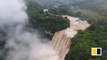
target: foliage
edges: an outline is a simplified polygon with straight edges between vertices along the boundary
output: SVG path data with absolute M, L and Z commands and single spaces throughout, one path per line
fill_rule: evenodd
M 71 48 L 65 59 L 68 60 L 81 60 L 79 59 L 84 60 L 107 60 L 107 47 L 106 49 L 107 45 L 107 20 L 106 11 L 101 11 L 105 9 L 100 9 L 95 5 L 99 5 L 97 4 L 92 6 L 95 6 L 93 7 L 92 8 L 89 4 L 94 0 L 89 1 L 86 5 L 86 2 L 88 2 L 88 0 L 85 1 L 81 2 L 76 4 L 66 5 L 59 6 L 58 8 L 54 8 L 50 9 L 49 13 L 50 12 L 54 14 L 57 14 L 62 15 L 62 14 L 74 16 L 79 17 L 86 20 L 91 24 L 90 28 L 89 28 L 83 32 L 80 31 L 79 34 L 76 35 L 71 41 L 72 41 Z M 62 17 L 51 16 L 47 14 L 44 14 L 42 11 L 42 9 L 38 9 L 33 7 L 31 7 L 28 9 L 28 13 L 30 17 L 30 21 L 34 28 L 39 28 L 44 30 L 51 31 L 53 33 L 62 29 L 65 29 L 68 25 L 68 21 L 65 19 L 60 18 Z M 103 56 L 99 57 L 93 57 L 90 55 L 91 53 L 90 51 L 91 47 L 102 47 L 103 49 Z M 96 7 L 97 8 L 93 8 L 95 7 Z M 85 4 L 83 4 L 84 2 Z
M 56 16 L 52 16 L 46 13 L 42 12 L 42 9 L 40 9 L 36 8 L 32 6 L 28 8 L 28 14 L 30 17 L 30 22 L 33 26 L 34 28 L 38 28 L 44 30 L 44 31 L 48 31 L 53 33 L 57 31 L 59 31 L 65 29 L 69 26 L 69 20 L 65 19 L 64 19 L 61 17 Z
M 107 54 L 107 17 L 106 19 L 107 15 L 107 11 L 106 8 L 107 10 L 106 4 L 107 6 L 107 1 L 105 0 L 97 0 L 99 1 L 91 0 L 84 0 L 86 1 L 75 3 L 76 4 L 71 4 L 63 6 L 58 6 L 60 7 L 51 10 L 52 13 L 59 14 L 64 14 L 78 17 L 82 19 L 83 20 L 87 20 L 91 25 L 86 31 L 82 32 L 80 30 L 79 34 L 76 35 L 75 38 L 71 39 L 72 42 L 71 47 L 71 48 L 65 59 L 68 60 L 107 60 L 107 56 L 106 58 Z M 90 51 L 91 47 L 102 47 L 103 51 L 103 56 L 99 57 L 93 57 L 90 55 L 91 53 Z
M 83 32 L 80 32 L 76 37 L 72 39 L 72 42 L 71 49 L 66 57 L 66 60 L 79 60 L 77 59 L 86 60 L 103 60 L 107 59 L 105 56 L 107 56 L 107 54 L 104 52 L 107 52 L 107 36 L 106 38 L 107 34 L 107 29 L 103 29 L 100 27 L 94 29 L 94 30 L 90 27 L 89 29 Z M 99 57 L 93 57 L 89 54 L 91 54 L 91 49 L 90 51 L 91 47 L 103 47 L 101 48 L 105 51 L 103 51 L 103 56 Z
M 50 9 L 49 13 L 50 12 L 56 14 L 62 15 L 63 14 L 73 16 L 79 17 L 79 18 L 87 20 L 91 25 L 88 29 L 83 32 L 81 31 L 72 39 L 71 40 L 72 42 L 70 50 L 65 59 L 68 60 L 107 60 L 107 17 L 106 19 L 107 15 L 107 1 L 105 0 L 97 0 L 99 1 L 93 0 L 86 0 L 82 1 L 77 0 L 75 0 L 79 2 L 74 2 L 68 5 L 64 4 L 66 5 L 58 6 L 60 7 Z M 37 29 L 41 29 L 45 31 L 51 32 L 52 33 L 56 33 L 54 32 L 62 30 L 68 27 L 69 25 L 69 21 L 66 19 L 61 18 L 63 17 L 52 16 L 48 14 L 43 12 L 43 7 L 38 4 L 34 2 L 30 2 L 28 5 L 28 9 L 27 12 L 29 16 L 29 20 L 31 24 L 33 27 L 33 28 Z M 99 57 L 93 57 L 90 55 L 91 53 L 90 51 L 91 47 L 102 47 L 103 49 L 103 56 Z M 4 35 L 0 33 L 0 52 L 4 46 L 6 38 L 5 35 Z M 5 58 L 5 51 L 7 50 L 3 50 L 4 55 L 1 55 L 0 53 L 0 60 L 4 60 L 2 59 Z

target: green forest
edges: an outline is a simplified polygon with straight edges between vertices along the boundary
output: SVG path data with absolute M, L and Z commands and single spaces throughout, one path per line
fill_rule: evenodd
M 70 40 L 72 41 L 71 48 L 65 59 L 68 60 L 81 60 L 79 59 L 84 60 L 107 60 L 107 17 L 106 19 L 107 15 L 106 16 L 107 12 L 106 10 L 107 10 L 106 6 L 107 1 L 99 2 L 98 0 L 97 2 L 94 0 L 85 0 L 87 1 L 77 2 L 79 3 L 66 4 L 59 6 L 55 8 L 51 7 L 50 8 L 49 12 L 54 13 L 52 14 L 67 15 L 78 17 L 82 19 L 87 20 L 91 25 L 88 29 L 83 32 L 81 31 L 72 39 Z M 30 4 L 29 10 L 28 8 L 28 13 L 30 16 L 30 20 L 31 24 L 35 27 L 33 28 L 39 28 L 52 32 L 54 34 L 56 32 L 66 28 L 69 26 L 69 22 L 60 17 L 50 16 L 48 14 L 44 14 L 43 11 L 42 13 L 43 7 L 39 5 L 38 7 L 38 4 L 36 5 L 31 6 L 33 4 Z M 91 53 L 90 50 L 91 52 L 91 47 L 102 47 L 103 51 L 103 55 L 100 57 L 92 57 L 90 53 Z M 42 21 L 42 25 L 41 23 Z M 35 25 L 36 24 L 38 25 Z
M 40 30 L 51 32 L 53 34 L 56 32 L 67 28 L 68 26 L 69 28 L 69 19 L 68 21 L 65 17 L 65 19 L 61 17 L 54 16 L 54 15 L 52 16 L 48 14 L 43 12 L 43 9 L 48 7 L 49 8 L 49 12 L 54 14 L 63 15 L 68 15 L 76 17 L 78 17 L 83 20 L 87 20 L 91 25 L 88 29 L 83 32 L 84 31 L 79 31 L 79 33 L 72 39 L 71 40 L 72 44 L 71 44 L 69 53 L 66 55 L 65 60 L 107 60 L 107 1 L 105 0 L 101 0 L 103 1 L 99 0 L 98 1 L 96 0 L 87 0 L 81 1 L 83 0 L 79 1 L 79 0 L 76 1 L 72 3 L 66 4 L 68 3 L 64 4 L 63 4 L 54 8 L 55 7 L 49 7 L 52 5 L 48 6 L 50 5 L 43 6 L 39 4 L 36 2 L 29 2 L 31 3 L 27 4 L 28 8 L 27 12 L 29 17 L 30 24 L 33 28 L 38 29 L 42 29 Z M 0 32 L 0 50 L 3 50 L 2 55 L 0 52 L 0 60 L 4 60 L 3 59 L 6 54 L 7 49 L 3 49 L 5 43 L 6 37 L 5 39 L 5 34 L 2 32 Z M 103 51 L 102 56 L 96 57 L 92 57 L 91 54 L 91 47 L 102 47 Z M 53 35 L 52 34 L 51 38 L 48 35 L 48 39 L 49 37 L 51 40 Z

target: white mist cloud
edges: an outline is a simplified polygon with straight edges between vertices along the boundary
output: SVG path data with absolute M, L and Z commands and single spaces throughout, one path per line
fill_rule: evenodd
M 41 42 L 42 39 L 38 37 L 38 36 L 37 32 L 33 32 L 33 33 L 26 31 L 24 31 L 25 24 L 29 23 L 28 22 L 28 16 L 26 12 L 26 10 L 27 8 L 25 3 L 24 0 L 0 0 L 0 30 L 4 31 L 3 30 L 7 33 L 7 39 L 5 47 L 8 48 L 9 48 L 9 52 L 6 58 L 6 60 L 45 60 L 43 59 L 48 60 L 58 60 L 57 52 L 52 48 L 50 44 L 48 45 L 44 43 Z
M 23 22 L 27 21 L 28 17 L 25 11 L 27 8 L 24 3 L 25 2 L 23 2 L 20 0 L 8 0 L 10 1 L 6 0 L 1 0 L 0 3 L 0 26 L 3 25 L 10 25 L 18 23 L 25 23 Z
M 2 30 L 8 33 L 9 32 L 10 33 L 11 32 L 12 33 L 17 27 L 15 26 L 22 25 L 23 26 L 28 20 L 27 21 L 28 17 L 25 10 L 27 9 L 26 5 L 25 5 L 23 0 L 8 0 L 10 1 L 6 0 L 0 0 L 0 30 Z M 14 27 L 14 28 L 13 29 L 13 27 Z

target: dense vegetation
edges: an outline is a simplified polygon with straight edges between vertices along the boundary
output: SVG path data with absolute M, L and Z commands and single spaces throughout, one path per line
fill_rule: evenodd
M 82 32 L 80 30 L 79 34 L 76 35 L 74 39 L 73 37 L 72 41 L 71 39 L 72 43 L 71 48 L 69 52 L 66 57 L 66 60 L 107 60 L 107 17 L 106 19 L 107 15 L 106 16 L 107 12 L 107 2 L 106 0 L 100 1 L 102 0 L 95 1 L 97 0 L 86 0 L 86 1 L 75 3 L 77 4 L 72 4 L 60 6 L 57 8 L 55 8 L 50 11 L 51 13 L 60 14 L 65 14 L 73 16 L 80 17 L 82 19 L 84 19 L 88 21 L 91 25 L 86 31 Z M 103 55 L 100 57 L 92 57 L 91 54 L 91 47 L 102 47 L 103 51 Z
M 107 17 L 106 19 L 107 15 L 107 1 L 105 0 L 96 0 L 98 1 L 94 0 L 86 0 L 84 1 L 74 0 L 79 2 L 74 2 L 70 4 L 68 4 L 62 5 L 56 8 L 50 8 L 50 12 L 56 14 L 63 14 L 79 17 L 82 19 L 84 19 L 88 21 L 91 25 L 88 29 L 83 32 L 81 30 L 72 40 L 71 38 L 72 43 L 71 48 L 65 59 L 68 60 L 107 60 Z M 29 16 L 29 20 L 34 29 L 40 29 L 44 31 L 49 31 L 47 32 L 56 33 L 54 32 L 62 30 L 68 27 L 69 25 L 69 21 L 67 19 L 63 19 L 62 17 L 51 16 L 48 14 L 43 12 L 43 7 L 34 2 L 35 3 L 31 2 L 32 3 L 28 4 L 28 9 L 27 11 Z M 0 51 L 3 51 L 1 52 L 3 53 L 0 52 L 0 60 L 3 60 L 4 55 L 6 54 L 6 50 L 3 49 L 5 42 L 6 39 L 5 34 L 1 33 L 0 34 Z M 102 47 L 103 51 L 103 56 L 99 57 L 93 57 L 90 55 L 90 51 L 91 47 Z M 66 1 L 70 2 L 68 0 Z
M 38 28 L 43 30 L 46 31 L 53 33 L 54 33 L 61 30 L 66 29 L 69 25 L 69 20 L 65 19 L 64 19 L 61 17 L 56 16 L 52 15 L 52 16 L 48 14 L 43 12 L 43 8 L 41 6 L 41 9 L 39 5 L 39 8 L 37 4 L 35 5 L 36 4 L 32 5 L 34 4 L 29 4 L 28 13 L 30 21 L 30 23 L 31 23 L 33 27 L 38 29 Z M 36 6 L 37 6 L 37 7 L 36 8 Z
M 99 26 L 100 27 L 95 28 L 97 27 L 91 27 L 87 30 L 83 32 L 80 32 L 76 37 L 72 39 L 72 42 L 71 49 L 66 57 L 66 60 L 80 60 L 78 59 L 85 60 L 107 60 L 107 29 L 105 29 Z M 102 47 L 103 51 L 103 56 L 99 57 L 92 57 L 90 53 L 91 53 L 91 47 Z
M 72 43 L 71 48 L 65 59 L 68 60 L 107 60 L 107 17 L 106 19 L 107 15 L 107 3 L 106 5 L 107 1 L 105 0 L 96 0 L 98 1 L 94 0 L 84 0 L 86 1 L 82 1 L 73 3 L 66 5 L 67 4 L 63 5 L 62 5 L 56 8 L 50 8 L 50 12 L 56 14 L 62 15 L 63 14 L 74 16 L 79 17 L 82 19 L 84 19 L 88 21 L 91 25 L 88 29 L 83 32 L 80 31 L 79 34 L 76 35 L 74 39 L 73 37 L 72 41 L 71 39 Z M 100 57 L 92 57 L 91 54 L 91 47 L 102 47 L 103 51 L 103 55 Z M 54 24 L 53 27 L 55 27 Z

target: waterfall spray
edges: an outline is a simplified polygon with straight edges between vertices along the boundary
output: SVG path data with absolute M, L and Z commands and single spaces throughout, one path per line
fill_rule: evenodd
M 53 49 L 51 45 L 47 43 L 42 43 L 41 40 L 43 39 L 39 38 L 39 37 L 37 32 L 30 32 L 24 29 L 26 28 L 25 25 L 29 23 L 28 20 L 28 16 L 26 12 L 27 8 L 25 3 L 24 0 L 1 0 L 0 3 L 0 30 L 6 32 L 7 36 L 7 38 L 5 48 L 8 48 L 9 50 L 8 54 L 7 55 L 5 60 L 59 60 L 59 58 L 57 52 Z

